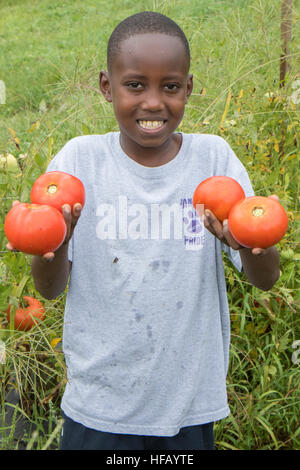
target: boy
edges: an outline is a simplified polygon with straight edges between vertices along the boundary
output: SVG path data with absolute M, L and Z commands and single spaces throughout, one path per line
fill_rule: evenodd
M 64 244 L 54 253 L 33 257 L 32 272 L 36 288 L 45 298 L 53 299 L 63 292 L 70 277 L 65 310 L 63 347 L 68 371 L 68 381 L 61 405 L 65 416 L 61 449 L 131 449 L 194 450 L 214 448 L 213 422 L 229 415 L 226 391 L 226 379 L 229 351 L 230 323 L 222 259 L 223 249 L 239 270 L 243 269 L 249 281 L 263 290 L 269 290 L 279 277 L 279 257 L 275 246 L 266 250 L 241 248 L 231 237 L 226 221 L 221 225 L 211 212 L 205 211 L 204 220 L 205 230 L 191 203 L 193 192 L 201 181 L 212 175 L 228 175 L 239 181 L 248 197 L 254 193 L 245 169 L 226 142 L 219 136 L 175 133 L 183 117 L 185 105 L 193 89 L 193 76 L 189 73 L 190 59 L 189 45 L 184 34 L 175 22 L 158 13 L 144 12 L 125 19 L 113 32 L 108 44 L 108 71 L 100 72 L 100 88 L 107 101 L 112 103 L 120 131 L 101 135 L 77 137 L 69 141 L 50 163 L 47 171 L 60 170 L 73 174 L 83 181 L 86 191 L 86 202 L 82 212 L 80 204 L 63 207 L 68 233 Z M 172 232 L 171 215 L 174 220 Z

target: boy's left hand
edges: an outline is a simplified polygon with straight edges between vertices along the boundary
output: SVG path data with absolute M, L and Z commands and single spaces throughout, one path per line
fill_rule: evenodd
M 222 242 L 235 250 L 239 250 L 245 248 L 236 241 L 231 234 L 228 227 L 228 221 L 227 219 L 223 221 L 223 224 L 219 221 L 211 211 L 205 208 L 203 217 L 204 223 L 205 228 Z M 258 247 L 251 250 L 252 254 L 257 255 L 262 255 L 266 253 L 268 249 L 258 248 Z M 268 196 L 278 201 L 279 199 L 277 195 Z

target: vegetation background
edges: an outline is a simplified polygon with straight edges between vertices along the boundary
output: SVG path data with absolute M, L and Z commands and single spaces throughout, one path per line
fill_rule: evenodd
M 145 10 L 159 11 L 173 18 L 182 27 L 190 41 L 195 88 L 180 128 L 185 132 L 211 133 L 220 135 L 228 141 L 249 172 L 256 194 L 266 196 L 276 193 L 289 216 L 289 230 L 279 244 L 281 277 L 271 291 L 263 292 L 253 287 L 224 259 L 231 314 L 232 338 L 228 384 L 231 416 L 215 424 L 216 449 L 265 450 L 300 449 L 300 417 L 299 373 L 300 351 L 299 310 L 299 170 L 300 36 L 299 25 L 300 7 L 299 0 L 294 1 L 289 61 L 290 67 L 283 87 L 279 81 L 279 66 L 282 47 L 280 32 L 281 2 L 270 0 L 168 0 L 127 0 L 107 2 L 103 0 L 0 0 L 0 79 L 6 84 L 6 101 L 0 107 L 0 155 L 13 154 L 17 159 L 18 165 L 14 172 L 2 162 L 0 173 L 0 362 L 1 377 L 0 400 L 0 449 L 57 449 L 62 422 L 59 405 L 66 381 L 66 372 L 61 347 L 63 316 L 66 292 L 55 300 L 44 300 L 35 289 L 30 271 L 31 256 L 7 251 L 3 227 L 5 217 L 14 199 L 29 202 L 32 184 L 45 170 L 52 157 L 72 137 L 85 134 L 99 134 L 118 129 L 111 106 L 105 102 L 98 89 L 98 75 L 101 68 L 106 68 L 106 43 L 111 32 L 118 22 L 131 14 Z M 16 331 L 6 318 L 6 310 L 9 303 L 15 306 L 22 304 L 23 294 L 37 297 L 43 302 L 46 312 L 46 321 L 27 332 Z

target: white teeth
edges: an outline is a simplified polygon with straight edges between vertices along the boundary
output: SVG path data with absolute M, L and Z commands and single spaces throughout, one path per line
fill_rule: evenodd
M 142 128 L 149 129 L 153 129 L 158 128 L 162 126 L 164 121 L 146 121 L 138 120 L 139 124 Z

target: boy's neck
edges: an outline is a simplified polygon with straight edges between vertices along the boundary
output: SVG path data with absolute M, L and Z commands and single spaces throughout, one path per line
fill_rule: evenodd
M 128 156 L 130 158 L 140 164 L 147 167 L 156 167 L 161 166 L 169 162 L 175 158 L 179 151 L 181 147 L 182 143 L 182 135 L 179 133 L 173 133 L 169 138 L 164 144 L 158 147 L 141 147 L 135 144 L 130 140 L 126 138 L 123 133 L 120 133 L 120 144 L 122 149 Z

